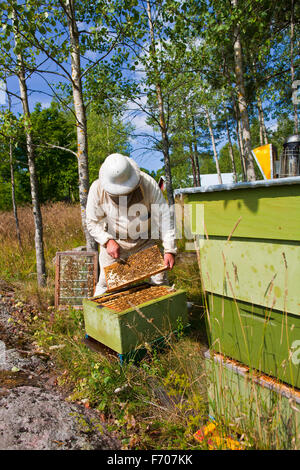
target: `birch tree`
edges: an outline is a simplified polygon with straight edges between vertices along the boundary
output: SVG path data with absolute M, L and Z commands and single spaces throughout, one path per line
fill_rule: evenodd
M 79 191 L 82 225 L 88 250 L 95 250 L 98 246 L 89 233 L 86 226 L 86 206 L 89 187 L 89 174 L 86 105 L 85 100 L 84 79 L 118 47 L 117 60 L 121 63 L 120 48 L 125 35 L 134 34 L 134 26 L 138 21 L 138 14 L 135 0 L 94 2 L 73 0 L 50 0 L 46 2 L 39 0 L 32 0 L 26 3 L 26 15 L 19 15 L 18 19 L 26 29 L 23 40 L 32 46 L 56 67 L 56 71 L 51 71 L 61 78 L 61 88 L 65 88 L 66 84 L 71 86 L 73 106 L 55 90 L 55 86 L 50 83 L 47 77 L 48 70 L 40 68 L 37 72 L 47 84 L 54 95 L 66 108 L 73 113 L 77 132 L 77 150 Z M 93 60 L 85 58 L 85 67 L 81 66 L 84 54 L 89 51 L 97 57 Z
M 162 148 L 164 163 L 167 196 L 169 205 L 174 205 L 174 199 L 172 183 L 172 179 L 169 150 L 170 146 L 167 127 L 165 113 L 164 99 L 162 90 L 160 73 L 158 69 L 158 65 L 155 36 L 150 1 L 147 0 L 147 11 L 149 26 L 150 39 L 151 43 L 150 48 L 150 58 L 149 65 L 153 72 L 154 82 L 156 90 L 159 118 L 160 129 L 162 141 Z
M 229 148 L 229 153 L 232 167 L 233 177 L 235 184 L 237 181 L 237 175 L 235 162 L 234 157 L 233 147 L 229 128 L 228 119 L 225 111 L 225 121 L 227 137 Z
M 15 222 L 17 239 L 18 239 L 19 248 L 22 248 L 22 244 L 21 237 L 19 222 L 17 206 L 16 202 L 15 189 L 14 163 L 13 160 L 13 137 L 11 134 L 8 136 L 9 142 L 9 164 L 10 168 L 11 188 L 11 192 L 12 204 Z M 12 114 L 11 97 L 8 89 L 7 82 L 5 84 L 6 90 L 6 94 L 8 103 L 9 123 L 10 131 L 13 127 L 12 118 Z
M 36 170 L 34 150 L 30 125 L 30 112 L 28 98 L 28 94 L 23 57 L 21 51 L 17 55 L 17 69 L 16 71 L 19 83 L 20 93 L 23 110 L 25 126 L 26 142 L 31 190 L 31 195 L 34 219 L 35 229 L 35 239 L 36 259 L 37 277 L 38 285 L 43 287 L 46 283 L 46 272 L 44 252 L 43 233 L 43 227 L 42 216 L 39 199 L 38 184 Z M 18 36 L 15 29 L 14 34 L 16 46 L 18 48 Z
M 245 153 L 245 161 L 247 180 L 252 181 L 256 180 L 254 166 L 254 162 L 251 151 L 251 139 L 249 119 L 246 97 L 244 78 L 243 54 L 242 49 L 240 33 L 239 17 L 238 13 L 235 17 L 235 24 L 233 32 L 234 36 L 233 41 L 234 58 L 237 94 L 237 100 L 241 118 L 242 126 L 242 136 Z M 238 0 L 231 0 L 234 13 L 237 13 L 238 4 Z
M 42 216 L 41 211 L 38 192 L 38 186 L 35 163 L 35 158 L 30 125 L 30 112 L 26 79 L 26 65 L 24 59 L 24 55 L 26 47 L 21 37 L 16 11 L 18 6 L 16 1 L 9 4 L 3 5 L 1 22 L 3 31 L 1 39 L 1 51 L 5 55 L 0 58 L 4 66 L 4 70 L 9 70 L 9 72 L 15 74 L 18 80 L 23 113 L 23 119 L 26 138 L 26 146 L 30 179 L 31 196 L 34 222 L 35 228 L 35 243 L 36 259 L 37 281 L 39 286 L 44 286 L 46 283 L 46 270 L 44 253 Z M 34 67 L 31 57 L 31 66 Z
M 220 169 L 218 158 L 218 154 L 216 148 L 215 139 L 211 121 L 210 115 L 208 110 L 206 106 L 204 106 L 204 109 L 207 121 L 207 124 L 209 131 L 211 139 L 213 151 L 215 162 L 218 178 L 219 184 L 222 184 L 222 178 L 221 174 Z
M 84 103 L 82 83 L 82 72 L 80 56 L 80 52 L 79 33 L 76 21 L 75 0 L 60 0 L 59 2 L 66 17 L 69 31 L 70 45 L 71 71 L 71 81 L 77 133 L 77 155 L 78 165 L 79 187 L 79 196 L 81 211 L 82 224 L 86 240 L 87 250 L 96 250 L 97 244 L 88 232 L 86 225 L 86 208 L 89 185 L 88 150 L 87 129 L 86 108 Z
M 295 30 L 295 0 L 291 0 L 291 6 L 290 27 L 290 61 L 291 79 L 292 93 L 293 91 L 293 87 L 295 80 L 295 75 L 294 54 Z M 299 126 L 298 121 L 298 107 L 297 103 L 293 103 L 294 119 L 294 131 L 297 135 Z
M 10 177 L 10 187 L 11 199 L 16 229 L 16 234 L 20 250 L 22 247 L 21 235 L 20 231 L 18 213 L 16 199 L 15 181 L 14 158 L 14 148 L 20 128 L 22 125 L 21 120 L 18 121 L 11 111 L 11 98 L 5 79 L 4 83 L 8 105 L 6 109 L 1 110 L 0 115 L 0 132 L 2 155 L 1 163 L 5 166 L 8 158 L 8 162 Z M 5 197 L 3 193 L 2 195 L 3 199 Z

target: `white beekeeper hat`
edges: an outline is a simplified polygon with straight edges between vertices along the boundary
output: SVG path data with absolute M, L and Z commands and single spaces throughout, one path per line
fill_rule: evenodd
M 119 196 L 128 194 L 134 190 L 140 183 L 140 169 L 134 160 L 121 154 L 115 153 L 108 156 L 100 167 L 99 176 L 101 187 L 108 193 L 115 196 Z

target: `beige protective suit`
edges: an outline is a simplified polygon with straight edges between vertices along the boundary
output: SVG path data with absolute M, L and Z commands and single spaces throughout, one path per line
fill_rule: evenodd
M 157 183 L 152 177 L 141 171 L 140 185 L 131 193 L 127 196 L 113 197 L 101 188 L 99 178 L 92 184 L 89 191 L 86 212 L 87 229 L 91 235 L 100 245 L 100 252 L 99 256 L 100 272 L 98 286 L 106 287 L 104 268 L 116 261 L 107 252 L 105 246 L 109 239 L 113 239 L 120 245 L 120 257 L 126 258 L 130 255 L 153 245 L 160 239 L 165 253 L 177 254 L 175 235 L 175 229 L 171 219 L 169 207 Z M 152 284 L 161 284 L 166 282 L 166 276 L 164 272 L 151 277 Z

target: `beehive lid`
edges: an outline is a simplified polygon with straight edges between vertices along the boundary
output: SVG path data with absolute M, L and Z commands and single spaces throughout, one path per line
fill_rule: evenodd
M 163 258 L 158 247 L 156 246 L 151 247 L 129 256 L 124 264 L 116 262 L 104 268 L 105 275 L 107 286 L 107 292 L 114 291 L 149 277 L 155 274 L 165 271 L 167 268 L 164 264 Z

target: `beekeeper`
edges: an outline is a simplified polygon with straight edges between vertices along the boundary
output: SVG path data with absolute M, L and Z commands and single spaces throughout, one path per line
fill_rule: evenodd
M 100 266 L 100 275 L 94 294 L 95 296 L 103 294 L 107 287 L 103 268 L 111 264 L 120 258 L 125 259 L 130 255 L 136 253 L 157 243 L 158 239 L 162 241 L 165 265 L 171 270 L 174 264 L 176 251 L 175 230 L 169 207 L 157 183 L 152 177 L 141 170 L 133 159 L 115 152 L 107 157 L 100 168 L 98 179 L 92 183 L 89 191 L 86 212 L 87 229 L 91 235 L 100 246 L 99 262 Z M 166 282 L 166 272 L 153 275 L 150 280 L 152 284 L 160 285 Z

